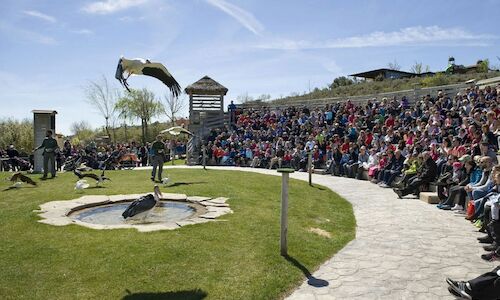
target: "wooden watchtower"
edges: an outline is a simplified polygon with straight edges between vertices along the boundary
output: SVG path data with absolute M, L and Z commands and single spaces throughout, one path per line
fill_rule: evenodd
M 207 135 L 212 128 L 216 128 L 224 126 L 225 122 L 224 107 L 224 97 L 227 93 L 228 89 L 208 76 L 204 76 L 203 78 L 185 88 L 185 92 L 189 95 L 189 131 L 193 132 L 195 136 L 188 144 L 187 150 L 188 162 L 189 163 L 189 157 L 197 158 L 198 147 L 201 143 L 205 135 Z

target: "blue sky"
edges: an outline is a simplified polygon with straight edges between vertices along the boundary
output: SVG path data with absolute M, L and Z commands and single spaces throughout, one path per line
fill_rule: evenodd
M 229 89 L 227 101 L 247 93 L 251 96 L 270 94 L 274 97 L 284 96 L 294 92 L 302 93 L 310 88 L 324 87 L 336 77 L 387 66 L 389 62 L 397 61 L 403 70 L 408 70 L 416 61 L 429 65 L 432 71 L 444 70 L 449 55 L 454 56 L 458 64 L 472 65 L 477 59 L 488 58 L 493 65 L 500 65 L 500 18 L 496 15 L 500 8 L 500 0 L 472 1 L 350 1 L 318 0 L 314 1 L 200 0 L 97 0 L 77 1 L 54 0 L 3 0 L 0 15 L 0 99 L 2 106 L 0 117 L 31 118 L 32 109 L 54 109 L 58 111 L 57 131 L 69 135 L 71 122 L 86 120 L 94 127 L 102 126 L 104 122 L 98 112 L 86 103 L 83 88 L 90 80 L 98 80 L 104 74 L 117 89 L 120 84 L 113 78 L 119 55 L 129 58 L 141 57 L 164 63 L 183 88 L 207 74 Z M 167 93 L 167 88 L 154 78 L 134 77 L 128 80 L 132 88 L 149 88 L 160 98 Z

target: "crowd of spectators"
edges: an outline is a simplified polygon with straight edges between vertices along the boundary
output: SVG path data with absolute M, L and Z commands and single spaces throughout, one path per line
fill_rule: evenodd
M 110 144 L 104 143 L 98 144 L 91 142 L 84 146 L 80 145 L 72 145 L 69 140 L 65 140 L 62 146 L 55 154 L 56 160 L 56 167 L 59 172 L 64 168 L 72 170 L 74 163 L 83 164 L 93 169 L 101 169 L 105 167 L 111 169 L 126 167 L 151 166 L 151 143 L 142 144 L 137 142 Z M 33 168 L 34 162 L 34 158 L 33 153 L 27 153 L 16 149 L 15 145 L 11 144 L 4 150 L 0 149 L 0 154 L 2 170 L 11 171 L 28 171 Z M 165 159 L 170 161 L 170 157 L 174 152 L 170 151 L 174 149 L 176 157 L 182 157 L 186 152 L 185 142 L 173 140 L 166 140 L 165 142 L 168 149 Z
M 359 105 L 348 101 L 330 104 L 321 108 L 301 107 L 243 109 L 238 111 L 231 126 L 212 130 L 205 143 L 208 164 L 270 168 L 291 167 L 298 171 L 306 171 L 309 151 L 312 156 L 312 166 L 335 176 L 345 176 L 361 180 L 367 179 L 385 188 L 391 188 L 401 198 L 413 193 L 417 196 L 431 185 L 437 185 L 438 195 L 441 202 L 438 208 L 460 212 L 466 214 L 470 202 L 467 218 L 472 221 L 483 231 L 489 234 L 483 241 L 494 243 L 488 249 L 492 250 L 484 259 L 500 259 L 500 249 L 496 243 L 496 231 L 500 235 L 500 226 L 494 229 L 490 226 L 498 221 L 498 209 L 494 210 L 497 216 L 492 219 L 490 215 L 492 204 L 497 199 L 499 170 L 497 158 L 500 130 L 498 118 L 500 114 L 500 84 L 495 88 L 468 88 L 455 95 L 448 95 L 441 91 L 436 95 L 427 95 L 411 104 L 405 97 L 401 99 L 375 99 Z

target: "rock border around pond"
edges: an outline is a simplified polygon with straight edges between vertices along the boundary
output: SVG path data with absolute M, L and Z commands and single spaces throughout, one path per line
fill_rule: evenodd
M 199 196 L 188 196 L 184 194 L 163 193 L 161 200 L 168 201 L 175 201 L 192 203 L 197 211 L 192 217 L 181 221 L 173 222 L 145 224 L 100 225 L 88 223 L 70 218 L 71 214 L 79 210 L 92 207 L 128 201 L 132 201 L 148 194 L 143 194 L 109 195 L 85 195 L 75 199 L 70 200 L 54 201 L 44 203 L 40 205 L 40 210 L 34 210 L 42 219 L 37 222 L 57 226 L 62 226 L 74 224 L 94 229 L 113 229 L 134 228 L 141 232 L 148 232 L 162 230 L 172 230 L 177 229 L 183 226 L 204 223 L 213 221 L 217 221 L 216 218 L 229 213 L 233 213 L 226 202 L 229 198 L 221 197 L 214 198 Z

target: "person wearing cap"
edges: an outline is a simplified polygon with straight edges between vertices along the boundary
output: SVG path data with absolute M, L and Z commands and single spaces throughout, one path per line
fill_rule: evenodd
M 162 177 L 163 165 L 164 163 L 165 145 L 162 140 L 162 136 L 158 135 L 155 140 L 151 146 L 151 162 L 153 167 L 151 175 L 151 181 L 155 181 L 156 174 L 158 179 L 161 183 Z

